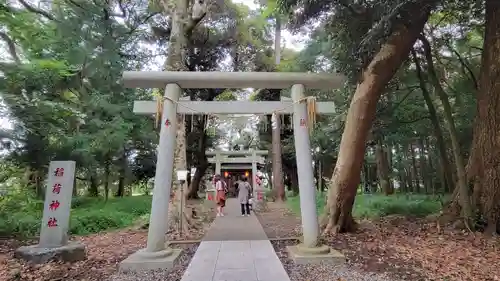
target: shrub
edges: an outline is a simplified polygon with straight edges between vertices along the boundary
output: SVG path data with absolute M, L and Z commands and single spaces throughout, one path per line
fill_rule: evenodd
M 81 235 L 100 232 L 105 230 L 121 228 L 129 226 L 133 224 L 142 216 L 149 214 L 151 205 L 151 196 L 135 196 L 120 198 L 110 198 L 107 202 L 102 198 L 83 197 L 77 197 L 72 199 L 72 208 L 70 220 L 70 234 Z M 41 221 L 44 202 L 25 195 L 9 195 L 2 198 L 0 202 L 0 236 L 34 237 L 38 235 L 41 227 Z
M 438 212 L 441 207 L 441 203 L 439 199 L 433 196 L 416 194 L 396 195 L 387 196 L 379 194 L 358 194 L 355 201 L 353 211 L 354 216 L 358 218 L 377 218 L 389 215 L 400 215 L 412 217 L 423 217 Z M 296 212 L 300 212 L 300 199 L 298 195 L 294 197 L 289 197 L 288 202 L 292 210 Z M 318 194 L 317 199 L 317 207 L 319 213 L 323 212 L 324 206 L 326 203 L 326 194 Z

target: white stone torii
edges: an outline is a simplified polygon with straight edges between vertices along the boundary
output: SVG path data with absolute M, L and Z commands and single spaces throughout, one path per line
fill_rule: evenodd
M 123 82 L 127 88 L 165 88 L 160 136 L 148 237 L 146 248 L 134 253 L 121 263 L 120 268 L 124 270 L 137 270 L 167 268 L 172 267 L 180 252 L 165 245 L 165 234 L 168 229 L 168 216 L 169 200 L 173 176 L 174 154 L 176 143 L 177 114 L 271 114 L 278 111 L 282 114 L 293 114 L 293 124 L 299 187 L 303 237 L 303 243 L 297 247 L 297 258 L 311 253 L 322 254 L 329 254 L 330 248 L 318 245 L 319 230 L 311 151 L 310 146 L 309 130 L 307 126 L 307 106 L 305 100 L 305 88 L 329 90 L 341 87 L 346 79 L 336 74 L 256 72 L 210 72 L 124 71 Z M 182 88 L 257 88 L 278 89 L 291 88 L 292 101 L 180 101 Z M 134 113 L 149 115 L 157 112 L 156 101 L 135 101 Z M 335 106 L 333 102 L 318 102 L 316 108 L 318 114 L 335 114 Z

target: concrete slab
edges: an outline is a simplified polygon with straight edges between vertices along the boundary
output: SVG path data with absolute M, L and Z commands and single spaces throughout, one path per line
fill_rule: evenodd
M 253 213 L 248 217 L 242 217 L 240 211 L 240 205 L 237 199 L 231 197 L 226 203 L 226 208 L 224 209 L 225 217 L 217 217 L 205 235 L 203 241 L 231 241 L 264 240 L 268 240 L 267 236 L 264 231 L 257 218 Z
M 262 227 L 256 217 L 243 217 L 239 216 L 240 211 L 238 203 L 236 199 L 231 199 L 227 201 L 226 217 L 218 217 L 199 246 L 181 280 L 182 281 L 290 281 L 290 280 L 284 268 L 276 254 Z
M 45 263 L 52 261 L 77 262 L 75 261 L 85 260 L 86 258 L 85 246 L 83 244 L 76 242 L 71 242 L 66 245 L 59 247 L 50 248 L 40 247 L 39 245 L 25 246 L 19 248 L 15 251 L 14 256 L 16 258 L 21 259 L 38 264 Z
M 121 272 L 140 271 L 148 270 L 167 269 L 167 270 L 173 268 L 174 264 L 178 259 L 182 251 L 181 249 L 169 249 L 159 252 L 150 253 L 142 249 L 131 255 L 120 263 L 119 269 Z
M 328 252 L 324 253 L 313 253 L 313 251 L 307 252 L 301 251 L 299 245 L 294 246 L 287 246 L 287 250 L 290 258 L 297 264 L 312 264 L 323 263 L 340 264 L 344 264 L 346 261 L 346 257 L 340 252 L 330 248 Z
M 280 260 L 276 258 L 271 258 L 269 259 L 263 259 L 255 260 L 254 263 L 256 273 L 258 280 L 289 280 L 287 274 L 282 265 Z
M 246 269 L 226 269 L 222 270 L 216 270 L 213 277 L 212 281 L 258 281 L 256 274 L 254 270 Z

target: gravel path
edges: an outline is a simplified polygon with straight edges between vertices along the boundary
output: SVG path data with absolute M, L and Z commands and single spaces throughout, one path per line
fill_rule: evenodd
M 294 245 L 298 242 L 291 240 L 287 240 L 285 241 L 272 241 L 272 243 L 278 256 L 282 262 L 284 267 L 292 281 L 302 281 L 306 280 L 323 281 L 335 281 L 339 280 L 346 281 L 400 281 L 390 277 L 386 274 L 380 274 L 362 271 L 354 266 L 347 263 L 346 265 L 318 264 L 299 265 L 294 263 L 291 259 L 289 259 L 286 250 L 286 245 Z
M 109 278 L 108 281 L 180 281 L 182 277 L 197 249 L 199 244 L 193 244 L 189 245 L 183 245 L 177 247 L 184 249 L 176 265 L 172 269 L 167 271 L 165 270 L 150 271 L 138 272 L 116 273 Z

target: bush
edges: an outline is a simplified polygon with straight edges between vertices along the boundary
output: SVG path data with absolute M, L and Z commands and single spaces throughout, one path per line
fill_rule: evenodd
M 135 196 L 120 198 L 110 198 L 106 203 L 103 198 L 81 197 L 77 197 L 72 199 L 72 208 L 70 220 L 70 234 L 77 235 L 82 235 L 100 232 L 107 230 L 121 228 L 129 226 L 133 224 L 142 216 L 149 214 L 151 206 L 151 196 Z M 40 230 L 44 202 L 40 200 L 36 200 L 29 196 L 20 194 L 16 195 L 12 194 L 4 197 L 0 201 L 0 236 L 14 236 L 27 238 L 37 236 Z
M 400 215 L 412 217 L 423 217 L 438 212 L 441 208 L 441 203 L 439 199 L 434 196 L 417 194 L 395 195 L 387 196 L 379 194 L 358 194 L 355 201 L 353 211 L 354 216 L 358 218 L 377 218 L 390 215 Z M 300 212 L 300 205 L 299 196 L 289 197 L 288 202 L 292 210 L 296 212 Z M 322 214 L 326 200 L 326 194 L 318 194 L 317 199 L 317 204 L 318 212 Z

